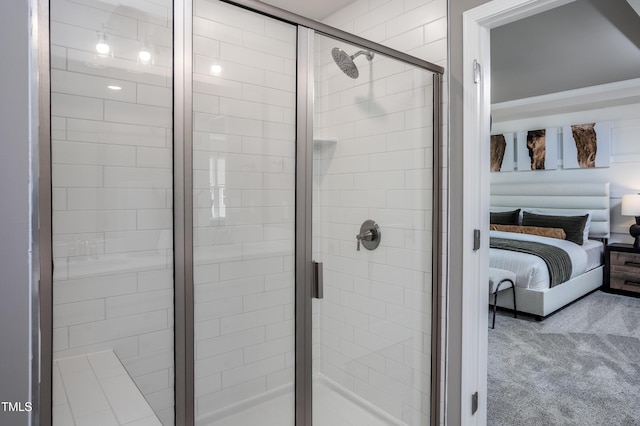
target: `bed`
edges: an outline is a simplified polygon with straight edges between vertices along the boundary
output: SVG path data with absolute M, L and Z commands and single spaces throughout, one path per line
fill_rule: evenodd
M 520 209 L 520 224 L 525 213 L 529 224 L 543 216 L 554 215 L 557 221 L 559 216 L 575 216 L 589 215 L 582 244 L 545 236 L 490 230 L 491 242 L 506 240 L 520 240 L 544 243 L 559 246 L 568 252 L 572 265 L 570 274 L 566 273 L 560 280 L 556 275 L 554 282 L 550 282 L 549 273 L 546 262 L 537 256 L 523 252 L 514 252 L 500 248 L 490 248 L 490 267 L 510 270 L 516 273 L 516 294 L 518 311 L 528 313 L 541 319 L 583 296 L 599 288 L 603 280 L 603 257 L 604 247 L 609 236 L 609 225 L 610 203 L 608 183 L 563 183 L 559 185 L 539 184 L 501 184 L 491 184 L 491 212 L 501 212 L 505 214 Z M 513 309 L 513 300 L 507 292 L 499 292 L 497 305 L 504 308 Z

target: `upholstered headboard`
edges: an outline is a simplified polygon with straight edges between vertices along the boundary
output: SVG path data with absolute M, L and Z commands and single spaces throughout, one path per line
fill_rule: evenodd
M 610 228 L 610 206 L 609 183 L 560 183 L 556 184 L 541 184 L 503 183 L 491 185 L 490 203 L 492 211 L 519 209 L 543 209 L 552 212 L 556 210 L 560 212 L 573 212 L 578 213 L 588 211 L 592 212 L 591 225 L 589 231 L 589 237 L 594 239 L 603 238 L 609 238 Z

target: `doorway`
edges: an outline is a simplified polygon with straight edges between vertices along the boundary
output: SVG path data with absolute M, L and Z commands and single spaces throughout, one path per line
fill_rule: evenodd
M 465 171 L 463 186 L 463 235 L 472 235 L 475 229 L 488 229 L 489 219 L 489 169 L 490 113 L 491 109 L 490 33 L 491 29 L 571 2 L 566 0 L 496 0 L 467 11 L 463 14 L 463 25 L 464 103 L 463 136 L 464 140 L 463 167 Z M 488 294 L 485 286 L 471 286 L 462 293 L 463 314 L 462 341 L 470 349 L 463 351 L 462 364 L 462 395 L 472 394 L 477 390 L 480 398 L 478 414 L 462 412 L 462 423 L 467 424 L 486 424 L 487 332 L 487 318 Z M 483 240 L 478 251 L 474 252 L 473 239 L 465 239 L 463 269 L 463 282 L 487 282 L 488 258 L 488 238 Z

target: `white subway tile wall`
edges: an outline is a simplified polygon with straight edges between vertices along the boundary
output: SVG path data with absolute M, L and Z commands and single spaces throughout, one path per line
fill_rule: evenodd
M 294 424 L 293 388 L 294 378 L 294 276 L 293 265 L 295 226 L 294 206 L 295 172 L 295 85 L 296 27 L 216 1 L 196 0 L 194 4 L 194 123 L 194 181 L 195 381 L 196 424 L 215 424 L 223 418 L 259 403 L 283 398 L 283 393 L 291 396 L 280 410 L 279 425 Z
M 112 348 L 164 425 L 173 422 L 172 193 L 172 139 L 171 118 L 172 2 L 168 0 L 139 0 L 127 6 L 93 0 L 54 0 L 51 11 L 54 261 L 54 357 L 63 358 Z M 295 134 L 295 28 L 212 0 L 194 1 L 194 244 L 196 312 L 196 417 L 213 418 L 232 404 L 293 391 L 293 280 Z M 329 44 L 318 43 L 318 101 L 316 105 L 316 147 L 315 247 L 325 265 L 325 298 L 314 314 L 316 371 L 409 424 L 427 424 L 429 417 L 431 291 L 431 209 L 432 115 L 430 76 L 378 55 L 371 64 L 360 56 L 361 80 L 351 81 L 330 62 Z M 328 23 L 444 66 L 446 60 L 446 0 L 358 0 L 326 19 Z M 355 237 L 361 221 L 372 217 L 383 227 L 383 245 L 374 252 L 355 252 Z M 105 31 L 113 54 L 98 56 L 95 46 L 99 31 Z M 143 44 L 152 50 L 152 63 L 140 61 L 137 55 Z
M 59 359 L 84 355 L 102 350 L 114 350 L 135 384 L 122 377 L 108 378 L 100 382 L 107 399 L 98 391 L 91 397 L 96 381 L 88 388 L 81 383 L 67 388 L 67 392 L 79 392 L 77 398 L 82 404 L 70 407 L 78 422 L 94 422 L 115 416 L 121 425 L 143 417 L 132 414 L 140 404 L 127 396 L 136 394 L 136 386 L 164 425 L 173 425 L 173 338 L 172 123 L 172 2 L 168 0 L 135 0 L 123 5 L 117 2 L 89 0 L 52 0 L 51 7 L 52 157 L 54 268 L 53 298 L 54 358 Z M 103 56 L 95 50 L 102 32 L 111 51 Z M 54 409 L 54 423 L 65 424 L 67 411 Z M 153 57 L 146 63 L 138 59 L 138 52 L 145 46 Z M 54 400 L 65 397 L 56 394 L 59 388 L 54 388 Z
M 315 138 L 326 141 L 317 143 L 314 176 L 314 252 L 325 268 L 325 299 L 314 303 L 314 371 L 383 410 L 398 420 L 411 425 L 430 424 L 432 292 L 431 286 L 433 163 L 433 90 L 431 74 L 378 55 L 370 62 L 360 55 L 355 60 L 361 75 L 356 81 L 345 76 L 331 60 L 330 48 L 337 46 L 353 55 L 360 48 L 316 37 Z M 358 0 L 324 20 L 326 23 L 443 66 L 446 62 L 446 0 Z M 375 251 L 356 250 L 356 236 L 365 219 L 374 219 L 382 229 L 382 242 Z M 443 196 L 446 201 L 446 181 Z

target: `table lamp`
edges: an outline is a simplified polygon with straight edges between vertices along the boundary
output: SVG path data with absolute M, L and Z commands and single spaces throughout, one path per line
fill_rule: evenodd
M 638 250 L 640 250 L 640 194 L 628 194 L 622 196 L 622 203 L 621 214 L 624 216 L 635 216 L 635 224 L 632 224 L 629 230 L 630 235 L 634 238 L 634 242 L 633 247 Z

